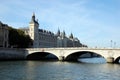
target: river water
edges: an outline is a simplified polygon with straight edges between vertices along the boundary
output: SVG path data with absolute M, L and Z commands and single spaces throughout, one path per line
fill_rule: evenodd
M 51 61 L 1 61 L 0 64 L 0 80 L 120 80 L 120 65 L 118 64 L 109 64 L 102 60 L 95 59 L 93 60 L 94 61 L 85 59 L 80 61 L 84 62 L 86 63 L 76 62 L 69 62 Z M 97 62 L 95 61 L 99 61 Z

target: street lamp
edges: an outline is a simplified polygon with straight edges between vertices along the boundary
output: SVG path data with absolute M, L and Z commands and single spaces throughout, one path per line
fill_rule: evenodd
M 116 42 L 114 42 L 114 48 L 116 48 Z
M 112 43 L 113 41 L 111 39 L 111 49 L 112 47 Z

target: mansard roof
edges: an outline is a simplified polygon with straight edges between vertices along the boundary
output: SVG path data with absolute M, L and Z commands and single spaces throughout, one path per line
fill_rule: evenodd
M 47 34 L 54 35 L 54 33 L 53 32 L 42 29 L 39 29 L 39 32 Z

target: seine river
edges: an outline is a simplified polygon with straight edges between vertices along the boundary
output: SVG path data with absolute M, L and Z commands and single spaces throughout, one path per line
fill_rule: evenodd
M 87 60 L 89 59 L 85 59 L 80 61 L 84 62 L 86 63 L 76 62 L 69 62 L 51 61 L 1 61 L 0 64 L 0 80 L 120 80 L 120 65 L 118 64 L 108 64 L 104 61 L 100 59 L 93 59 Z

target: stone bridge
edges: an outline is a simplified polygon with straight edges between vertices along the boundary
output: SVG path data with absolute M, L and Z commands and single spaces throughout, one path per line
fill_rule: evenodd
M 52 54 L 58 58 L 58 60 L 72 61 L 76 61 L 79 57 L 80 56 L 87 53 L 100 55 L 101 56 L 106 59 L 107 62 L 113 63 L 116 62 L 114 63 L 119 63 L 120 57 L 120 49 L 100 48 L 85 48 L 77 47 L 75 48 L 33 48 L 21 49 L 5 48 L 0 48 L 0 59 L 26 59 L 30 56 L 34 56 L 32 55 L 37 54 L 36 58 L 37 57 L 44 58 L 49 54 Z
M 49 53 L 50 54 L 56 55 L 55 56 L 60 60 L 64 60 L 62 61 L 66 60 L 64 61 L 70 61 L 77 60 L 79 57 L 80 56 L 83 54 L 90 53 L 97 54 L 101 56 L 106 59 L 107 62 L 114 63 L 114 62 L 119 63 L 120 55 L 120 49 L 106 48 L 85 48 L 77 47 L 73 48 L 74 47 L 70 48 L 27 48 L 25 54 L 26 52 L 26 57 L 28 57 L 29 56 L 38 53 L 36 54 L 41 54 L 43 58 L 44 57 Z

